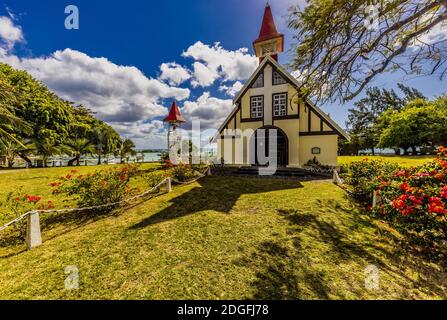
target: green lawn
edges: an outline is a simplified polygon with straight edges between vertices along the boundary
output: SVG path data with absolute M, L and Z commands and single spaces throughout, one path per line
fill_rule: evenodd
M 345 165 L 357 161 L 361 161 L 366 158 L 372 160 L 381 160 L 399 164 L 400 166 L 405 167 L 418 166 L 434 158 L 434 156 L 339 156 L 338 161 L 339 165 Z
M 369 218 L 337 187 L 329 182 L 302 182 L 211 176 L 190 185 L 177 187 L 172 192 L 102 217 L 96 217 L 71 215 L 64 218 L 64 223 L 56 223 L 43 230 L 44 244 L 31 251 L 25 251 L 24 244 L 0 248 L 0 299 L 253 299 L 422 299 L 445 299 L 447 284 L 445 271 L 439 263 L 425 259 L 418 247 L 409 246 L 404 235 L 400 234 L 385 223 Z M 65 266 L 77 266 L 80 273 L 80 289 L 75 291 L 64 290 Z M 365 290 L 365 267 L 372 264 L 379 269 L 379 290 Z M 0 178 L 14 179 L 12 173 Z M 43 171 L 40 184 L 44 184 Z

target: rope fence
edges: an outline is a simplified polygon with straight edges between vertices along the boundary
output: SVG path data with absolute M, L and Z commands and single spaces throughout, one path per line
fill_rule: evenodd
M 42 244 L 42 240 L 39 214 L 57 214 L 79 212 L 88 211 L 112 207 L 127 203 L 146 196 L 160 189 L 164 184 L 168 193 L 172 191 L 172 183 L 183 185 L 191 184 L 206 176 L 211 174 L 210 168 L 208 168 L 202 173 L 199 172 L 199 176 L 191 181 L 183 182 L 177 180 L 170 177 L 166 178 L 150 189 L 142 193 L 126 199 L 116 202 L 95 206 L 79 208 L 47 210 L 33 210 L 25 213 L 13 220 L 0 227 L 0 231 L 2 231 L 28 217 L 26 233 L 26 242 L 28 250 L 30 250 Z

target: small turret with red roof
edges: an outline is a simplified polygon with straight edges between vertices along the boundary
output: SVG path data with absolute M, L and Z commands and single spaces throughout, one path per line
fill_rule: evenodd
M 174 127 L 182 123 L 186 122 L 185 118 L 181 115 L 180 110 L 177 105 L 176 101 L 173 101 L 169 114 L 169 115 L 162 121 L 167 122 Z

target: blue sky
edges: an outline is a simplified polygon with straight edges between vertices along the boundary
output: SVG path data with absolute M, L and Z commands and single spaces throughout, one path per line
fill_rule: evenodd
M 110 123 L 124 136 L 130 137 L 136 141 L 138 147 L 165 147 L 165 129 L 160 121 L 166 113 L 173 99 L 179 100 L 185 115 L 191 119 L 201 119 L 205 128 L 216 128 L 231 109 L 231 99 L 235 92 L 248 77 L 256 66 L 251 44 L 258 34 L 265 4 L 264 0 L 233 0 L 149 1 L 131 0 L 127 1 L 85 0 L 74 1 L 48 0 L 3 0 L 0 9 L 0 60 L 28 71 L 65 99 L 90 106 L 99 117 Z M 406 79 L 400 74 L 387 74 L 378 78 L 373 84 L 389 88 L 394 87 L 397 80 L 416 87 L 429 97 L 438 95 L 445 91 L 445 84 L 433 77 L 426 78 Z M 286 27 L 285 15 L 290 4 L 304 2 L 288 0 L 270 0 L 278 29 L 286 34 L 286 46 L 291 45 L 291 34 Z M 75 4 L 80 10 L 80 30 L 68 30 L 64 28 L 65 6 Z M 331 104 L 323 107 L 340 125 L 344 126 L 348 105 Z M 285 64 L 288 60 L 288 54 L 284 52 L 279 61 Z

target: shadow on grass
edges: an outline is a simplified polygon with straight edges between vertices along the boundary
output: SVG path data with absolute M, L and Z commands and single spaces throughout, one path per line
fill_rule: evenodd
M 135 230 L 144 228 L 151 225 L 178 218 L 197 213 L 203 211 L 210 210 L 228 214 L 232 209 L 241 195 L 246 194 L 264 193 L 269 192 L 303 187 L 299 182 L 295 181 L 256 179 L 249 179 L 229 177 L 207 177 L 198 181 L 199 186 L 195 187 L 189 191 L 183 193 L 177 197 L 171 200 L 170 206 L 156 213 L 129 228 Z
M 261 271 L 255 273 L 256 278 L 252 283 L 254 290 L 254 294 L 247 299 L 264 300 L 286 300 L 305 299 L 309 298 L 307 290 L 311 289 L 315 299 L 329 299 L 328 293 L 330 290 L 326 283 L 325 275 L 320 271 L 312 270 L 302 263 L 303 256 L 299 257 L 296 248 L 291 248 L 287 245 L 287 241 L 267 241 L 260 244 L 249 259 L 245 258 L 235 263 L 252 267 L 253 261 L 261 267 Z M 296 246 L 300 246 L 297 237 L 294 242 Z
M 296 210 L 277 210 L 280 217 L 287 223 L 286 236 L 259 244 L 249 259 L 245 258 L 237 263 L 261 269 L 255 274 L 256 278 L 252 283 L 254 293 L 249 299 L 328 299 L 331 295 L 343 299 L 349 292 L 360 298 L 369 296 L 368 291 L 362 288 L 363 275 L 350 275 L 358 280 L 357 286 L 349 286 L 345 288 L 335 288 L 330 285 L 335 277 L 345 277 L 355 270 L 333 268 L 338 265 L 349 265 L 350 260 L 359 265 L 374 264 L 381 272 L 389 274 L 392 279 L 400 279 L 400 285 L 408 288 L 400 293 L 401 298 L 415 298 L 411 294 L 411 288 L 420 288 L 420 292 L 435 294 L 441 297 L 447 297 L 445 290 L 447 283 L 444 270 L 430 263 L 429 257 L 416 257 L 414 253 L 401 247 L 401 242 L 396 242 L 396 236 L 386 230 L 379 230 L 378 226 L 361 211 L 356 211 L 333 200 L 316 200 L 319 204 L 325 208 L 324 213 L 313 214 Z M 343 212 L 336 224 L 330 216 L 338 212 Z M 373 227 L 382 235 L 377 237 L 367 229 Z M 408 269 L 420 275 L 416 278 L 409 277 Z M 349 238 L 349 232 L 356 233 L 357 238 Z M 385 248 L 385 243 L 392 246 L 391 252 Z M 363 232 L 365 235 L 356 240 Z

